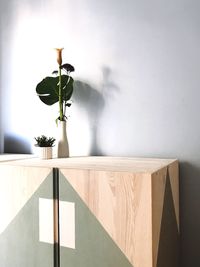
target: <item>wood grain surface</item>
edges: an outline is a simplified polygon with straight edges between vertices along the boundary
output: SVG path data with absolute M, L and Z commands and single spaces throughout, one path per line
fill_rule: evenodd
M 2 233 L 8 225 L 20 210 L 28 200 L 41 184 L 48 175 L 52 169 L 46 168 L 23 167 L 19 166 L 10 166 L 2 165 L 0 168 L 0 212 L 1 216 L 0 223 L 0 233 Z
M 61 172 L 65 177 L 117 245 L 126 256 L 134 267 L 157 267 L 159 249 L 160 247 L 161 229 L 163 229 L 163 210 L 166 205 L 166 196 L 171 194 L 172 202 L 176 224 L 179 232 L 179 194 L 178 161 L 173 159 L 158 159 L 115 157 L 77 157 L 62 159 L 41 160 L 37 158 L 30 158 L 30 156 L 23 160 L 23 155 L 16 160 L 15 157 L 10 156 L 6 158 L 0 154 L 0 211 L 1 215 L 0 226 L 0 233 L 4 230 L 6 226 L 13 218 L 37 188 L 47 176 L 53 168 L 59 168 Z M 167 193 L 166 192 L 166 183 L 169 186 Z M 4 203 L 7 203 L 5 210 Z M 9 202 L 12 197 L 13 201 Z
M 62 158 L 58 158 L 47 160 L 42 160 L 38 158 L 30 158 L 30 154 L 26 159 L 21 159 L 3 162 L 3 164 L 11 165 L 9 164 L 20 166 L 50 167 L 59 168 L 80 169 L 98 170 L 107 171 L 125 172 L 140 173 L 153 173 L 162 168 L 169 165 L 176 160 L 174 159 L 167 159 L 145 158 L 111 157 L 80 157 Z M 0 159 L 0 165 L 1 161 Z
M 138 174 L 115 172 L 93 171 L 76 170 L 62 169 L 61 171 L 86 204 L 119 247 L 134 266 L 139 267 L 148 267 L 152 257 L 151 250 L 152 243 L 151 206 L 151 176 L 148 174 Z

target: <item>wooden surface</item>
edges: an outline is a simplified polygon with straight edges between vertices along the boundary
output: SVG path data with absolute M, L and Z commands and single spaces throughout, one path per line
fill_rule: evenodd
M 65 168 L 61 169 L 62 173 L 99 221 L 126 256 L 134 267 L 157 267 L 159 247 L 162 245 L 160 239 L 164 203 L 165 199 L 166 181 L 168 174 L 169 176 L 173 198 L 173 203 L 176 214 L 176 222 L 178 230 L 179 228 L 179 221 L 178 166 L 178 162 L 175 160 L 157 170 L 156 163 L 161 164 L 161 160 L 132 160 L 135 164 L 139 161 L 139 167 L 134 169 L 139 169 L 139 172 L 105 171 L 101 171 L 92 169 L 82 170 L 69 169 Z M 148 171 L 144 168 L 145 164 L 153 161 L 154 168 L 150 168 L 147 164 Z M 154 170 L 152 174 L 149 169 Z
M 158 254 L 160 236 L 161 225 L 162 215 L 163 210 L 164 196 L 166 184 L 167 167 L 165 167 L 152 175 L 152 196 L 151 194 L 152 202 L 152 248 L 153 266 L 157 266 L 156 265 Z
M 46 176 L 53 168 L 59 168 L 61 172 L 83 201 L 100 223 L 115 243 L 129 260 L 132 266 L 137 267 L 165 267 L 159 264 L 161 252 L 163 250 L 162 239 L 171 235 L 170 228 L 165 232 L 165 221 L 170 221 L 173 214 L 169 213 L 167 219 L 163 216 L 166 212 L 167 202 L 170 194 L 172 206 L 170 209 L 174 211 L 175 224 L 174 227 L 177 228 L 177 235 L 179 235 L 179 194 L 178 171 L 178 161 L 174 159 L 162 159 L 107 157 L 76 157 L 64 159 L 41 160 L 37 158 L 31 158 L 23 159 L 23 156 L 19 156 L 17 160 L 10 155 L 6 160 L 6 156 L 0 155 L 0 180 L 3 187 L 10 188 L 16 187 L 16 191 L 13 196 L 21 202 L 17 207 L 8 207 L 12 214 L 15 214 L 23 204 L 23 195 L 26 200 Z M 26 179 L 19 183 L 24 184 L 30 183 L 30 192 L 19 193 L 17 181 L 19 181 L 22 173 Z M 173 253 L 162 257 L 167 266 L 174 267 L 178 267 L 173 259 Z M 8 203 L 8 197 L 12 197 L 12 192 L 8 190 L 8 195 L 4 194 L 1 197 L 1 202 L 3 202 L 4 197 Z M 178 246 L 178 241 L 174 239 L 172 234 L 171 238 L 172 244 Z M 34 176 L 33 183 L 28 178 L 31 172 L 30 178 Z M 0 205 L 0 213 L 4 206 Z M 13 219 L 8 216 L 7 220 Z M 42 178 L 37 179 L 37 175 Z M 9 178 L 4 180 L 4 176 Z
M 30 157 L 26 159 L 16 160 L 12 160 L 12 164 L 10 161 L 2 163 L 10 165 L 9 164 L 21 166 L 51 167 L 60 168 L 81 169 L 99 170 L 110 171 L 119 171 L 119 172 L 123 171 L 137 173 L 152 173 L 164 167 L 169 165 L 177 160 L 174 159 L 169 159 L 139 158 L 117 157 L 75 157 L 60 159 L 42 160 L 38 158 L 30 158 L 32 156 L 27 156 Z M 1 155 L 0 158 L 1 160 Z
M 152 174 L 152 188 L 151 192 L 152 196 L 152 255 L 153 267 L 179 267 L 179 237 L 180 233 L 179 210 L 179 181 L 178 162 L 176 161 L 171 164 L 157 171 L 156 173 Z
M 92 212 L 97 218 L 115 242 L 123 252 L 132 264 L 134 267 L 150 267 L 152 257 L 151 250 L 152 243 L 151 212 L 151 176 L 148 174 L 138 174 L 115 172 L 76 170 L 61 169 L 61 171 Z
M 15 161 L 15 160 L 26 159 L 33 158 L 35 157 L 31 154 L 11 154 L 7 153 L 9 154 L 0 154 L 0 162 Z
M 172 193 L 174 206 L 175 210 L 176 218 L 178 229 L 180 231 L 179 211 L 179 174 L 178 161 L 177 161 L 172 164 L 170 164 L 168 170 L 170 181 Z
M 45 267 L 43 266 L 53 267 L 53 246 L 48 244 L 47 247 L 44 242 L 40 242 L 40 217 L 39 212 L 40 208 L 39 203 L 39 198 L 48 199 L 53 199 L 52 185 L 53 173 L 51 168 L 41 168 L 7 165 L 1 165 L 0 168 L 0 249 L 0 266 L 5 267 L 17 266 L 24 267 Z M 45 229 L 49 229 L 49 219 Z
M 48 175 L 52 169 L 46 168 L 36 168 L 32 167 L 12 166 L 1 166 L 0 169 L 0 212 L 1 216 L 0 223 L 0 234 L 4 231 L 7 226 L 13 219 L 24 205 L 28 201 L 32 195 L 45 179 Z

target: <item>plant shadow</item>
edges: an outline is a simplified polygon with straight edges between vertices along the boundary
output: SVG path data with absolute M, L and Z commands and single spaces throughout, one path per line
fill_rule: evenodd
M 103 97 L 102 94 L 88 84 L 84 82 L 80 81 L 76 81 L 74 85 L 74 89 L 73 96 L 74 101 L 80 108 L 84 108 L 87 112 L 89 124 L 89 126 L 91 133 L 91 139 L 92 137 L 90 148 L 90 155 L 93 156 L 102 155 L 101 149 L 98 143 L 97 137 L 99 124 L 102 112 L 105 105 L 105 102 Z
M 31 152 L 31 147 L 29 143 L 30 142 L 25 141 L 22 137 L 13 135 L 11 134 L 6 134 L 4 137 L 4 153 L 9 153 L 26 154 L 30 154 Z
M 101 119 L 103 111 L 109 100 L 109 99 L 113 98 L 115 94 L 119 89 L 113 81 L 112 83 L 111 74 L 111 69 L 107 67 L 103 67 L 102 70 L 103 81 L 101 85 L 100 90 L 98 90 L 86 82 L 77 79 L 74 83 L 74 88 L 73 97 L 74 101 L 78 106 L 86 111 L 89 123 L 89 127 L 91 132 L 91 137 L 90 156 L 99 156 L 103 155 L 103 151 L 100 144 L 98 140 L 98 135 L 100 124 Z

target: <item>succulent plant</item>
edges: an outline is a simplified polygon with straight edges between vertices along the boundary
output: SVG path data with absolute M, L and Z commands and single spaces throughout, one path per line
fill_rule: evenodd
M 37 143 L 36 142 L 36 146 L 41 147 L 51 147 L 53 146 L 56 139 L 53 137 L 48 137 L 44 135 L 39 136 L 34 138 L 35 139 Z

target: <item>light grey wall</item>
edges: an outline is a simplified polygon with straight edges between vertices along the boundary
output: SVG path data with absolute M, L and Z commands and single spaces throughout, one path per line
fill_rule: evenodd
M 89 0 L 55 0 L 47 1 L 43 0 L 27 1 L 12 0 L 4 2 L 3 14 L 5 21 L 1 29 L 3 37 L 1 42 L 3 58 L 1 62 L 2 85 L 1 89 L 4 93 L 3 108 L 5 139 L 5 150 L 12 152 L 29 152 L 33 147 L 32 140 L 35 135 L 43 133 L 52 134 L 56 133 L 54 121 L 57 115 L 57 107 L 46 107 L 35 96 L 35 86 L 44 76 L 49 75 L 56 65 L 55 56 L 51 50 L 58 44 L 64 47 L 63 60 L 68 61 L 75 66 L 76 72 L 74 76 L 77 81 L 75 87 L 74 100 L 68 125 L 69 140 L 71 149 L 71 155 L 111 155 L 153 157 L 165 157 L 178 158 L 180 162 L 180 190 L 181 224 L 182 238 L 181 242 L 182 254 L 182 267 L 196 267 L 200 266 L 199 246 L 200 242 L 200 215 L 199 211 L 200 195 L 200 129 L 199 124 L 200 74 L 200 26 L 200 2 L 196 0 L 123 0 L 103 0 L 99 1 Z
M 1 72 L 1 62 L 0 64 L 0 153 L 4 152 L 3 151 L 3 136 L 2 121 L 2 102 L 1 87 L 1 79 L 2 81 Z M 2 19 L 0 15 L 0 35 L 0 40 L 2 40 L 2 36 L 1 33 L 2 33 L 1 31 L 3 23 Z M 2 50 L 1 48 L 2 42 L 0 42 L 0 63 L 2 59 Z M 0 11 L 2 8 L 1 7 L 1 2 L 0 4 Z M 1 16 L 1 11 L 0 12 L 0 13 Z
M 5 122 L 8 126 L 11 120 L 10 114 L 7 108 L 10 98 L 11 92 L 10 81 L 12 78 L 12 74 L 10 70 L 11 64 L 12 39 L 12 33 L 11 28 L 12 29 L 14 24 L 15 2 L 11 1 L 0 1 L 0 153 L 4 151 L 4 135 L 6 131 Z
M 3 136 L 2 121 L 2 98 L 1 89 L 0 91 L 0 153 L 4 152 L 3 151 Z M 1 41 L 0 43 L 0 63 L 2 58 L 1 49 Z M 1 70 L 0 73 L 0 89 L 1 87 L 1 81 L 2 79 L 1 74 Z M 2 28 L 2 21 L 0 17 L 0 29 Z M 0 33 L 0 40 L 2 40 L 1 35 L 1 30 Z M 1 9 L 1 5 L 0 3 L 0 7 Z

